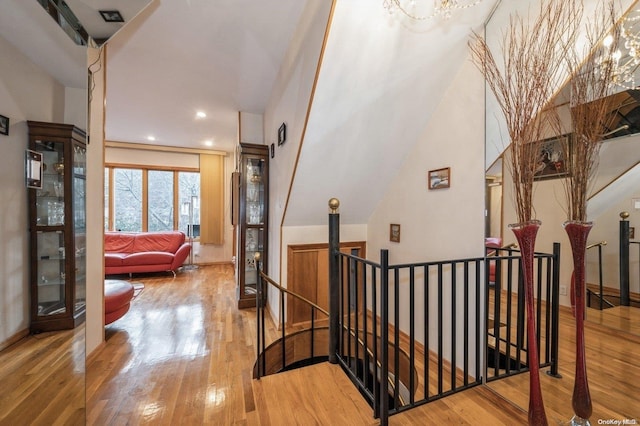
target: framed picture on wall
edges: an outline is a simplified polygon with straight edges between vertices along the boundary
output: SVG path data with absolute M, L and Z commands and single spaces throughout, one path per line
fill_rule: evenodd
M 9 125 L 10 123 L 9 118 L 2 115 L 0 115 L 0 134 L 7 135 L 9 134 Z
M 450 167 L 443 168 L 432 170 L 428 172 L 428 186 L 430 190 L 439 189 L 450 188 Z
M 278 145 L 281 145 L 285 143 L 286 139 L 286 125 L 285 123 L 281 123 L 283 124 L 279 127 L 278 134 Z
M 393 242 L 400 242 L 400 231 L 401 227 L 400 224 L 390 224 L 390 241 Z
M 569 162 L 565 157 L 567 152 L 570 152 L 570 136 L 568 134 L 535 142 L 536 156 L 536 167 L 534 171 L 534 180 L 543 180 L 564 177 L 569 175 Z

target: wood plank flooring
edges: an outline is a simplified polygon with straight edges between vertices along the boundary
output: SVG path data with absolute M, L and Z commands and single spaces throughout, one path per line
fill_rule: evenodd
M 84 324 L 75 329 L 57 332 L 50 332 L 29 336 L 12 345 L 0 352 L 0 425 L 85 425 L 85 363 Z
M 215 265 L 181 273 L 175 278 L 165 275 L 134 277 L 133 281 L 143 282 L 146 288 L 133 302 L 129 313 L 106 328 L 107 342 L 91 357 L 86 376 L 86 424 L 93 425 L 310 425 L 377 425 L 371 409 L 337 367 L 326 363 L 256 380 L 251 377 L 255 354 L 255 311 L 236 309 L 233 271 L 231 265 Z M 0 353 L 0 424 L 83 424 L 85 411 L 73 398 L 53 393 L 39 399 L 28 394 L 35 387 L 47 387 L 47 372 L 59 370 L 55 376 L 65 382 L 76 380 L 72 360 L 59 365 L 65 354 L 39 362 L 40 368 L 27 367 L 29 359 L 36 358 L 29 338 Z M 640 406 L 637 396 L 640 392 L 640 338 L 591 324 L 587 328 L 587 358 L 594 409 L 592 424 L 598 424 L 598 420 L 640 420 Z M 391 417 L 390 425 L 446 424 L 467 425 L 503 425 L 526 424 L 528 374 L 513 377 L 474 388 Z M 560 380 L 541 374 L 543 394 L 550 424 L 571 418 L 571 391 L 573 387 L 573 322 L 569 310 L 563 309 L 561 320 Z M 73 346 L 73 336 L 67 335 L 67 344 Z M 268 331 L 273 338 L 277 331 L 270 326 Z M 84 389 L 76 397 L 83 400 Z

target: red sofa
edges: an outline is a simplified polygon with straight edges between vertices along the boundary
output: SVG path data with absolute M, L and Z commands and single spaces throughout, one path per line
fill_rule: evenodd
M 185 243 L 185 233 L 178 231 L 169 231 L 165 232 L 145 232 L 141 233 L 105 232 L 105 275 L 130 273 L 172 271 L 175 277 L 175 270 L 183 264 L 191 249 L 190 243 Z
M 486 237 L 485 242 L 486 252 L 487 256 L 492 256 L 496 255 L 496 249 L 500 248 L 502 243 L 502 239 L 497 237 Z M 495 261 L 488 261 L 489 269 L 489 284 L 494 286 L 496 279 L 495 275 L 496 271 L 496 266 Z

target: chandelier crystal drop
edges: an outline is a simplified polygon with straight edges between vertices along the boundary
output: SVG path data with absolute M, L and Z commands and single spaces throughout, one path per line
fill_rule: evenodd
M 438 17 L 442 17 L 445 19 L 449 19 L 454 11 L 469 8 L 479 4 L 483 0 L 383 0 L 383 6 L 391 16 L 398 12 L 413 20 L 422 21 Z M 432 3 L 432 5 L 427 4 Z
M 627 15 L 621 22 L 620 33 L 620 42 L 616 49 L 608 49 L 610 35 L 603 40 L 604 54 L 598 58 L 599 66 L 603 68 L 608 66 L 613 68 L 613 72 L 611 86 L 620 88 L 624 90 L 638 88 L 638 74 L 640 71 L 640 10 L 634 10 Z

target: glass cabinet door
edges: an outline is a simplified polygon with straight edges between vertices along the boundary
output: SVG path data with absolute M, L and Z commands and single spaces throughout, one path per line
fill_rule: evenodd
M 84 311 L 86 304 L 86 201 L 86 148 L 76 143 L 73 148 L 73 207 L 74 229 L 75 269 L 75 290 L 74 311 L 79 312 Z
M 38 259 L 36 263 L 38 281 L 37 302 L 37 316 L 41 317 L 66 313 L 66 300 L 65 283 L 66 281 L 64 231 L 47 232 L 37 231 Z
M 264 160 L 257 158 L 248 158 L 246 169 L 246 198 L 245 202 L 246 208 L 246 223 L 252 225 L 258 225 L 263 223 L 264 219 Z
M 254 307 L 256 303 L 256 298 L 258 278 L 255 260 L 255 255 L 260 252 L 262 270 L 266 271 L 268 252 L 268 187 L 269 173 L 268 168 L 269 150 L 266 145 L 240 143 L 240 160 L 238 166 L 241 175 L 239 204 L 237 260 L 238 286 L 238 308 Z
M 64 144 L 57 142 L 50 142 L 36 141 L 36 151 L 42 153 L 43 157 L 43 171 L 42 188 L 36 191 L 36 199 L 37 215 L 36 222 L 37 226 L 60 226 L 64 225 L 64 196 L 65 192 L 64 177 Z
M 255 298 L 257 282 L 257 271 L 255 263 L 255 254 L 259 252 L 262 254 L 264 241 L 264 227 L 252 227 L 245 230 L 245 254 L 246 258 L 245 265 L 245 281 L 244 289 L 245 295 L 253 295 Z
M 253 157 L 247 157 L 246 164 L 245 220 L 247 225 L 245 232 L 245 273 L 244 294 L 255 297 L 257 281 L 257 272 L 254 258 L 256 253 L 261 252 L 264 239 L 264 229 L 262 226 L 264 222 L 264 159 Z

